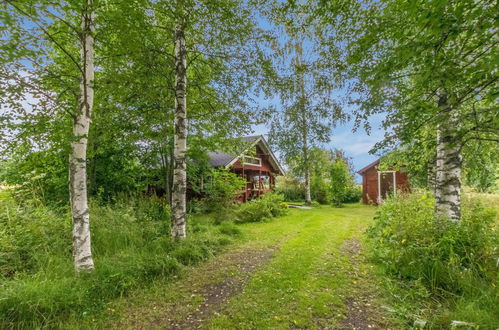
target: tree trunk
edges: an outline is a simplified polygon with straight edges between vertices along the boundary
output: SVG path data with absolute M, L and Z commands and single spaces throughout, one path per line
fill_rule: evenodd
M 159 151 L 161 163 L 161 170 L 163 182 L 164 195 L 162 196 L 166 196 L 167 200 L 170 201 L 169 190 L 170 181 L 169 176 L 169 163 L 170 165 L 169 159 L 167 153 L 168 149 L 162 146 Z
M 312 203 L 311 196 L 310 167 L 308 156 L 308 128 L 306 103 L 305 80 L 304 74 L 303 72 L 299 74 L 300 101 L 301 114 L 302 128 L 303 158 L 303 162 L 305 174 L 305 202 L 308 206 Z M 302 52 L 303 50 L 301 42 L 298 42 L 295 46 L 297 54 L 297 65 L 302 65 Z
M 69 184 L 70 198 L 73 226 L 73 260 L 76 271 L 93 271 L 94 265 L 91 250 L 88 199 L 87 198 L 87 175 L 86 164 L 87 160 L 86 155 L 88 140 L 88 135 L 93 104 L 94 92 L 93 88 L 94 72 L 94 28 L 93 21 L 92 0 L 87 0 L 87 5 L 82 16 L 82 26 L 81 47 L 80 51 L 82 66 L 82 74 L 80 86 L 80 96 L 78 108 L 78 113 L 75 115 L 73 123 L 73 140 L 71 144 L 71 152 L 69 160 Z
M 305 170 L 305 203 L 308 205 L 310 205 L 312 201 L 311 198 L 311 190 L 310 175 L 310 171 L 308 167 Z
M 435 198 L 435 215 L 439 218 L 448 218 L 453 221 L 459 221 L 461 216 L 461 180 L 462 160 L 460 152 L 460 144 L 456 134 L 458 123 L 457 113 L 450 109 L 446 109 L 444 118 L 437 129 L 437 150 L 436 173 Z M 439 101 L 440 108 L 445 108 L 447 102 L 445 97 L 441 97 Z
M 172 196 L 172 223 L 171 234 L 173 238 L 186 238 L 186 188 L 187 184 L 186 173 L 187 130 L 187 107 L 186 103 L 187 73 L 186 46 L 184 28 L 183 24 L 177 24 L 175 28 L 175 100 L 174 155 L 174 166 Z

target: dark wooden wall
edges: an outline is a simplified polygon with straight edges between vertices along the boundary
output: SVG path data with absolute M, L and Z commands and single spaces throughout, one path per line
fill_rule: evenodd
M 368 204 L 372 204 L 372 203 L 376 204 L 378 193 L 378 177 L 376 168 L 374 167 L 363 173 L 363 178 L 362 197 L 363 203 Z
M 409 182 L 407 174 L 399 171 L 397 171 L 396 174 L 396 179 L 397 191 L 408 192 L 410 189 Z

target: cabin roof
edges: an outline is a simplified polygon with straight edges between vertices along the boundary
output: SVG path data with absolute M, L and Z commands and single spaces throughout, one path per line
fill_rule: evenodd
M 380 159 L 377 159 L 377 160 L 371 163 L 358 171 L 357 172 L 357 173 L 362 175 L 369 170 L 374 167 L 380 164 Z
M 227 165 L 234 157 L 235 156 L 222 152 L 209 152 L 208 154 L 210 158 L 209 161 L 210 165 L 214 167 L 219 167 Z
M 284 175 L 285 173 L 279 162 L 273 153 L 268 144 L 262 135 L 257 135 L 253 136 L 246 136 L 240 138 L 244 143 L 238 154 L 231 154 L 219 151 L 211 152 L 208 153 L 209 157 L 210 157 L 209 162 L 211 166 L 216 167 L 229 167 L 237 161 L 247 150 L 256 145 L 259 144 L 266 153 L 270 156 L 269 160 L 275 171 L 280 175 Z

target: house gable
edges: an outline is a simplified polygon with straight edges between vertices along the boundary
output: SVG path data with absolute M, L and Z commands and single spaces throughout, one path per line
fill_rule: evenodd
M 213 152 L 209 154 L 210 158 L 210 164 L 215 167 L 240 168 L 244 165 L 245 168 L 257 170 L 263 170 L 275 173 L 277 175 L 286 175 L 284 170 L 270 148 L 263 136 L 250 136 L 241 138 L 245 142 L 247 142 L 246 147 L 236 156 L 221 152 Z M 256 161 L 252 163 L 248 161 L 244 161 L 245 157 L 249 158 L 254 157 L 261 160 L 259 165 Z

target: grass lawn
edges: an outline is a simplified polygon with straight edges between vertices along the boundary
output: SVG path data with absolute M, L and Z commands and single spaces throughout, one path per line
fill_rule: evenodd
M 156 281 L 153 285 L 135 292 L 112 303 L 104 314 L 69 326 L 105 328 L 193 328 L 229 329 L 304 328 L 385 328 L 393 324 L 393 320 L 388 320 L 379 306 L 376 285 L 369 265 L 365 261 L 361 253 L 362 233 L 372 221 L 375 208 L 358 204 L 337 208 L 322 206 L 311 210 L 291 209 L 289 215 L 263 223 L 241 224 L 243 235 L 239 241 L 229 246 L 225 252 L 200 265 L 187 268 L 179 277 L 173 280 Z

